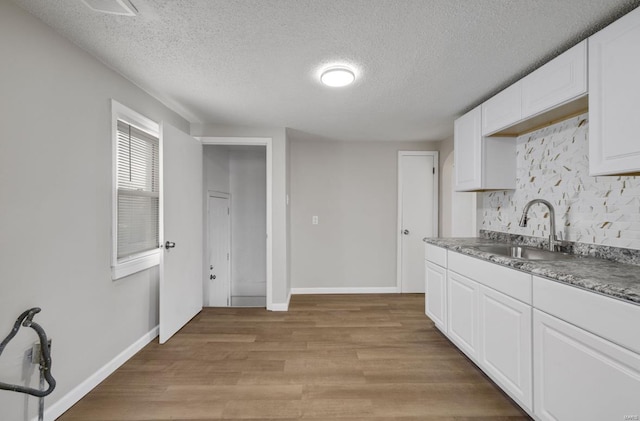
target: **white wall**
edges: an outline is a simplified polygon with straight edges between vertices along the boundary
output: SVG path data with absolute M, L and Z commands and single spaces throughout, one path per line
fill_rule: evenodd
M 454 139 L 452 137 L 441 142 L 440 147 L 441 160 L 440 164 L 441 168 L 441 176 L 440 180 L 441 184 L 440 196 L 441 200 L 441 212 L 440 217 L 441 237 L 475 237 L 478 235 L 477 224 L 478 216 L 477 193 L 473 192 L 458 192 L 454 191 L 455 185 Z
M 229 155 L 231 203 L 232 249 L 232 297 L 243 296 L 265 296 L 266 292 L 266 156 L 265 147 L 257 146 L 231 147 Z
M 230 174 L 229 147 L 221 145 L 219 146 L 208 145 L 204 145 L 203 150 L 204 185 L 206 192 L 211 191 L 226 193 L 230 193 Z
M 27 308 L 38 306 L 43 309 L 36 319 L 53 339 L 53 374 L 58 380 L 57 390 L 46 399 L 47 406 L 51 405 L 156 326 L 158 322 L 158 269 L 148 270 L 115 282 L 111 281 L 111 132 L 110 97 L 155 120 L 164 120 L 186 132 L 190 128 L 187 122 L 129 82 L 10 2 L 0 1 L 0 171 L 0 334 L 2 338 L 8 333 L 16 317 Z M 23 352 L 36 340 L 31 330 L 23 329 L 0 357 L 1 381 L 21 383 Z M 37 399 L 29 399 L 26 411 L 24 394 L 0 391 L 0 417 L 4 420 L 26 420 L 36 415 Z M 31 386 L 38 386 L 35 375 L 31 380 Z
M 397 166 L 397 151 L 402 150 L 438 150 L 440 142 L 348 142 L 332 141 L 294 135 L 291 139 L 291 258 L 292 288 L 355 288 L 396 287 Z M 312 215 L 319 216 L 319 225 L 312 225 Z
M 286 290 L 288 294 L 287 301 L 287 305 L 288 307 L 288 302 L 291 296 L 291 290 L 292 286 L 291 281 L 291 270 L 292 266 L 291 251 L 291 208 L 290 204 L 291 198 L 291 140 L 290 129 L 286 129 L 285 132 L 286 154 L 286 187 L 286 227 L 287 235 L 286 240 L 287 244 L 286 257 L 286 271 L 287 275 L 286 280 Z
M 454 154 L 453 151 L 454 142 L 453 137 L 445 140 L 440 143 L 440 178 L 440 187 L 439 191 L 440 197 L 440 228 L 439 232 L 441 237 L 451 237 L 452 227 L 452 202 L 454 178 L 453 167 Z

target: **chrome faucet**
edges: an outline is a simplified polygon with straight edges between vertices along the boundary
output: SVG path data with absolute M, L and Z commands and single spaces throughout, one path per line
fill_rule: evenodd
M 555 217 L 555 211 L 553 205 L 549 202 L 543 199 L 533 199 L 526 204 L 523 210 L 522 216 L 519 222 L 519 227 L 526 227 L 528 218 L 527 217 L 528 212 L 530 207 L 535 204 L 539 203 L 545 205 L 549 209 L 550 219 L 550 226 L 549 245 L 548 249 L 551 251 L 556 251 L 558 241 L 556 236 Z

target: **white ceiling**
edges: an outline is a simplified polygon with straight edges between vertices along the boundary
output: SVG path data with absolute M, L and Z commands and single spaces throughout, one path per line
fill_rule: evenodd
M 136 18 L 99 14 L 86 7 L 80 0 L 13 0 L 21 6 L 193 122 L 227 125 L 287 127 L 312 135 L 343 140 L 441 140 L 453 134 L 453 119 L 624 13 L 640 5 L 638 0 L 131 0 L 140 12 Z M 358 80 L 349 88 L 327 88 L 320 85 L 318 71 L 322 65 L 345 61 L 357 68 Z

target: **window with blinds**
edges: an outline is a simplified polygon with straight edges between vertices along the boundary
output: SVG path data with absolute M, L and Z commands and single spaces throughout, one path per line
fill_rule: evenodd
M 126 260 L 146 251 L 157 249 L 159 245 L 159 138 L 118 119 L 117 124 L 116 168 L 117 210 L 117 261 Z

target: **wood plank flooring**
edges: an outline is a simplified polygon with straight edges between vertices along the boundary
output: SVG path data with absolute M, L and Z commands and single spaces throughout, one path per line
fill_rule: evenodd
M 424 314 L 424 294 L 387 295 L 336 295 L 292 296 L 289 313 L 269 312 L 263 309 L 205 309 L 166 344 L 151 343 L 62 416 L 59 420 L 247 420 L 346 420 L 501 421 L 530 420 L 528 416 L 513 403 L 444 337 Z

